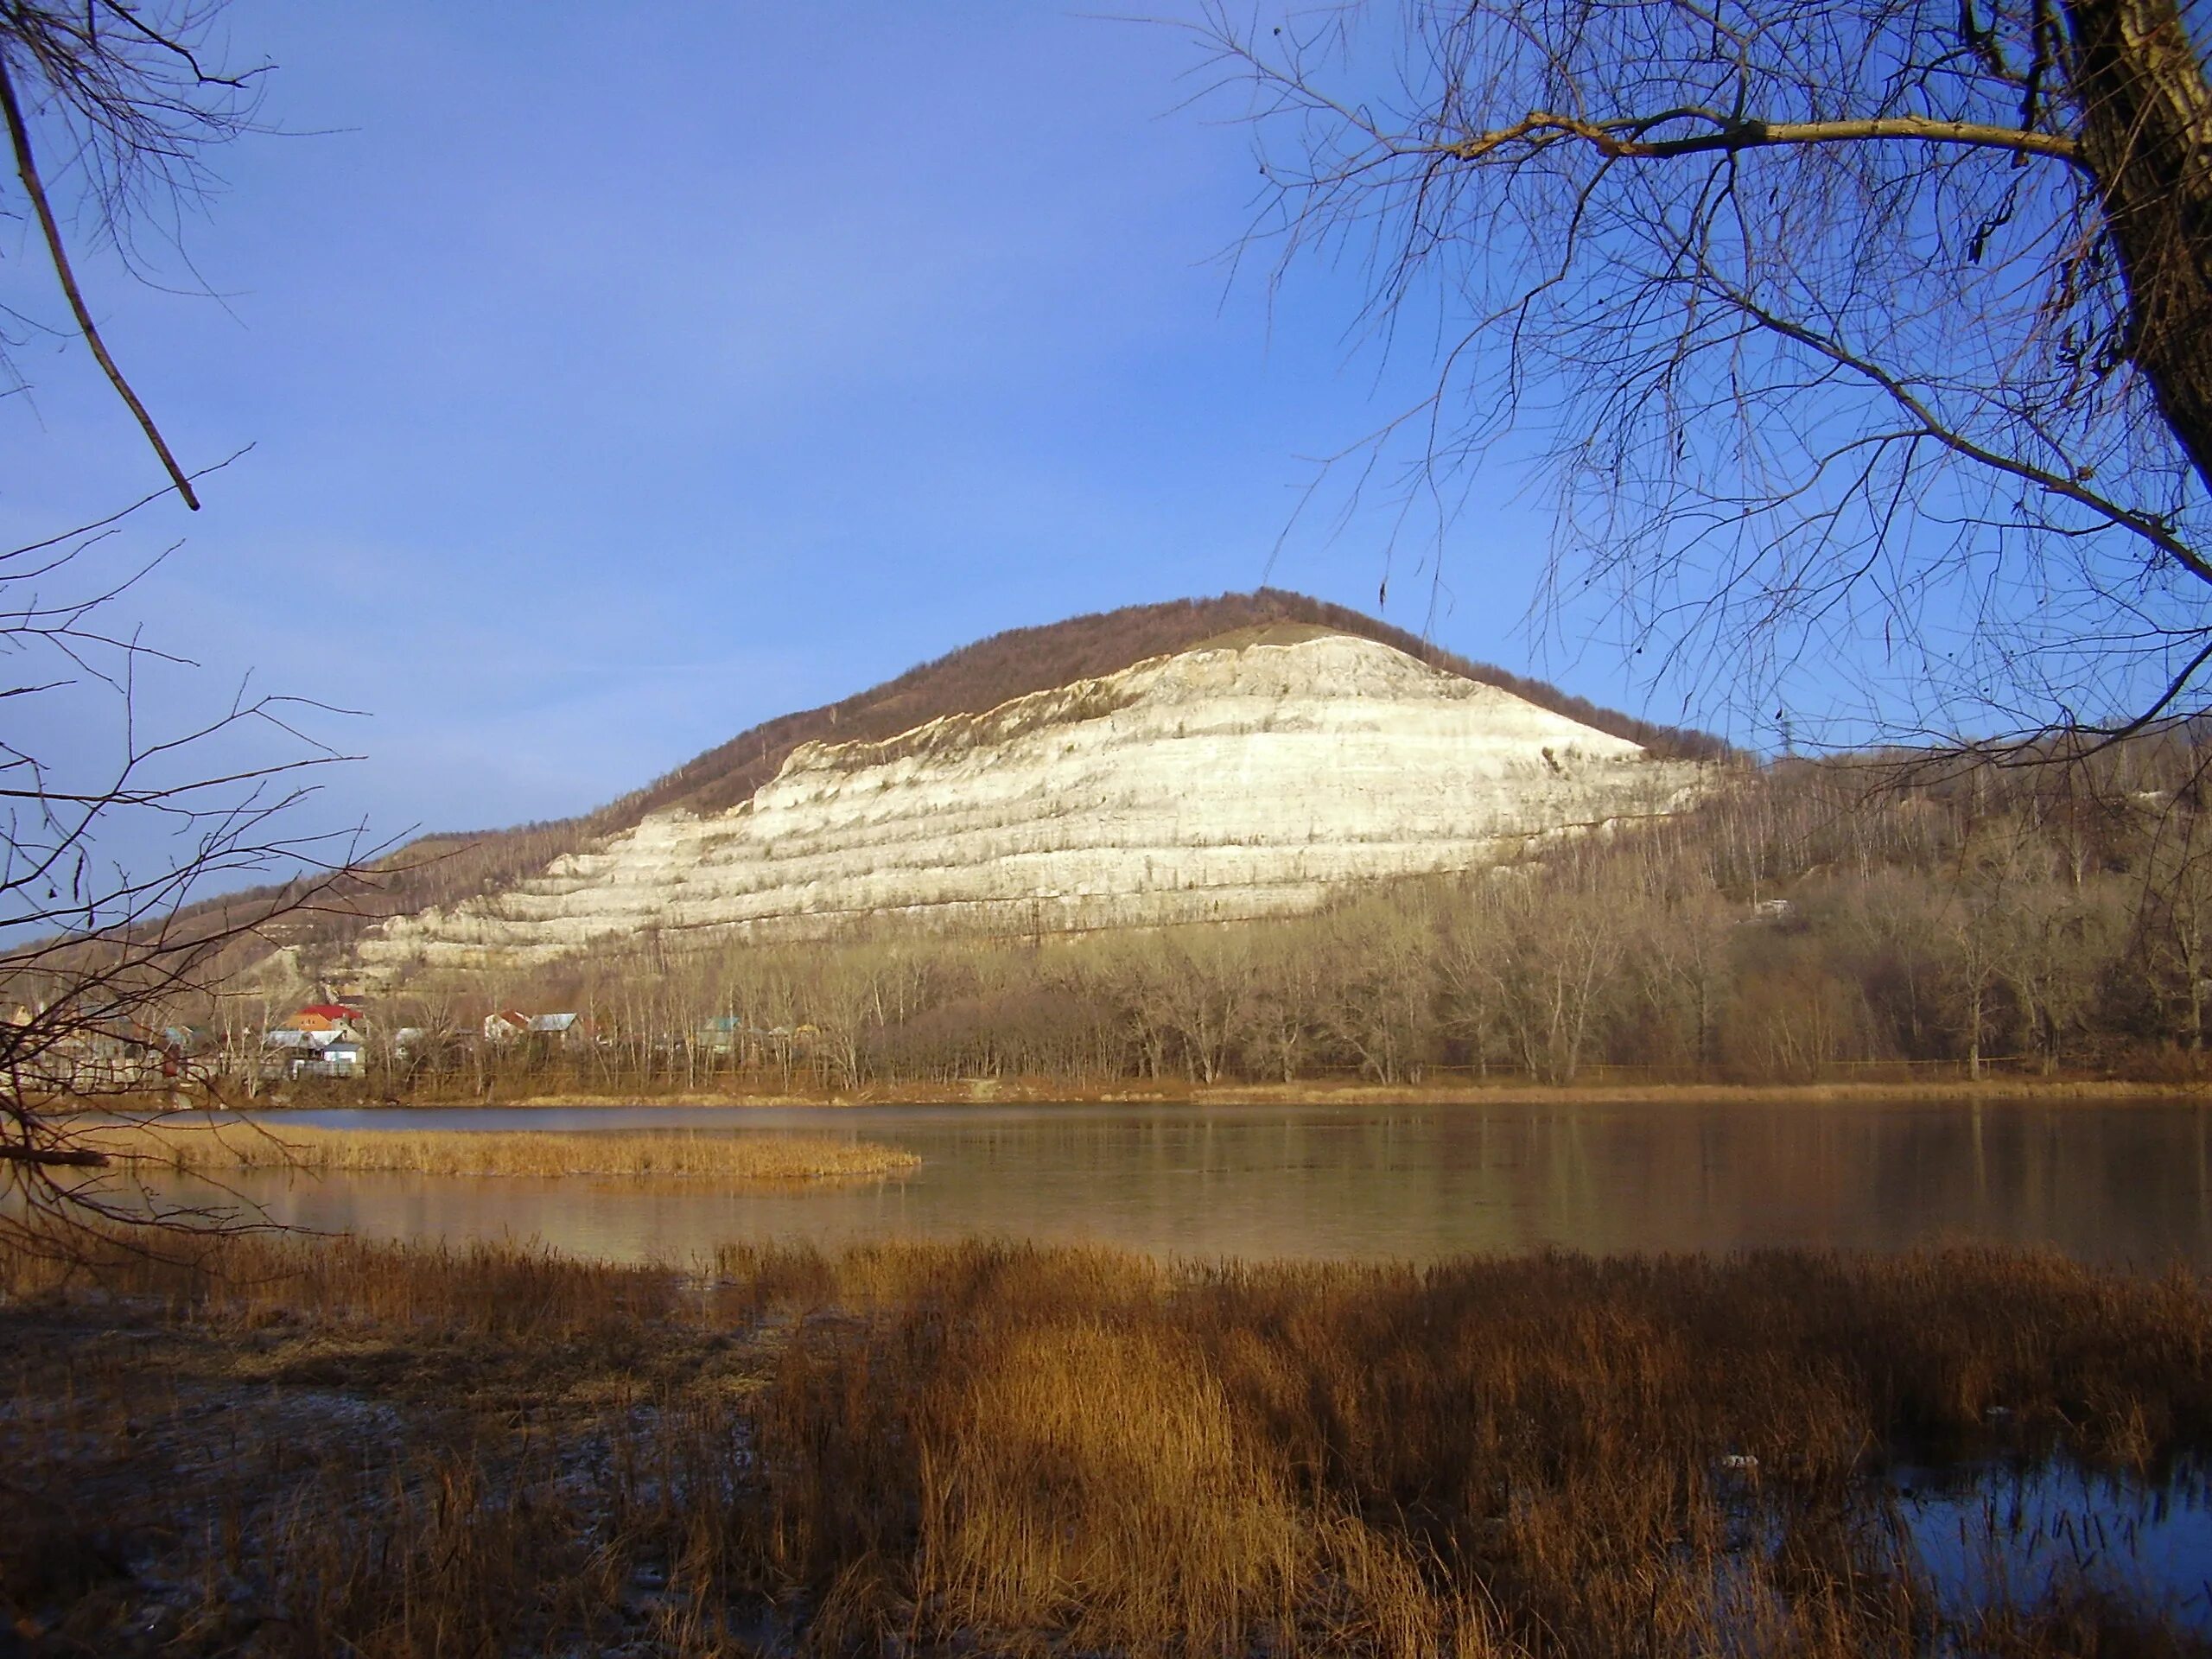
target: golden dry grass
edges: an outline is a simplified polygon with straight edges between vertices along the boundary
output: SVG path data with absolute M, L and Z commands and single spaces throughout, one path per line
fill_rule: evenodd
M 730 1249 L 720 1263 L 733 1283 L 798 1306 L 879 1311 L 861 1326 L 803 1327 L 752 1418 L 769 1494 L 737 1553 L 763 1553 L 825 1588 L 850 1638 L 1007 1632 L 1007 1649 L 1123 1653 L 1904 1654 L 1931 1636 L 1927 1587 L 1894 1550 L 1872 1475 L 1893 1454 L 1947 1459 L 1996 1451 L 1992 1408 L 2023 1454 L 2062 1442 L 2078 1455 L 2144 1468 L 2212 1436 L 2212 1288 L 2193 1275 L 2128 1280 L 2050 1257 L 1970 1249 L 1891 1259 L 1791 1251 L 1728 1262 L 1553 1256 L 1409 1267 L 1260 1263 L 1160 1268 L 1109 1253 L 976 1246 L 923 1253 L 877 1248 L 810 1262 L 785 1252 Z M 2021 1605 L 2015 1635 L 1985 1650 L 2044 1653 L 2050 1609 Z M 1782 1541 L 1770 1557 L 1744 1549 L 1746 1524 Z M 1727 1471 L 1736 1458 L 1757 1459 L 1751 1490 Z
M 1893 1258 L 1788 1251 L 1723 1261 L 1548 1255 L 1433 1265 L 1164 1264 L 1112 1251 L 1010 1245 L 731 1246 L 696 1274 L 592 1265 L 527 1249 L 245 1237 L 178 1261 L 109 1248 L 75 1266 L 0 1247 L 0 1444 L 17 1524 L 0 1530 L 0 1611 L 68 1652 L 116 1651 L 149 1625 L 149 1592 L 113 1562 L 155 1550 L 175 1608 L 157 1650 L 424 1658 L 448 1652 L 1228 1654 L 1630 1659 L 1728 1652 L 1830 1659 L 1967 1652 L 2020 1659 L 2203 1653 L 2204 1646 L 2054 1575 L 1987 1609 L 1947 1611 L 1886 1520 L 1878 1474 L 1885 1459 L 2071 1454 L 2138 1471 L 2212 1449 L 2212 1285 L 2195 1274 L 2128 1277 L 2036 1254 L 1951 1249 Z
M 795 1182 L 889 1174 L 916 1167 L 921 1160 L 910 1152 L 884 1144 L 830 1136 L 759 1133 L 705 1134 L 685 1130 L 341 1130 L 289 1124 L 156 1122 L 105 1125 L 84 1130 L 82 1141 L 115 1159 L 179 1169 L 209 1171 L 291 1168 L 322 1173 L 400 1172 L 454 1176 L 696 1178 L 753 1182 Z

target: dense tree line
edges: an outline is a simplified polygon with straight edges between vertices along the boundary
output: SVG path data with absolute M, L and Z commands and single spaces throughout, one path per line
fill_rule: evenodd
M 841 1090 L 1022 1077 L 1092 1087 L 1154 1082 L 1276 1081 L 1347 1075 L 1402 1084 L 1452 1071 L 1571 1084 L 1604 1067 L 1647 1068 L 1656 1077 L 1799 1081 L 1886 1065 L 1932 1064 L 1961 1071 L 2192 1068 L 2204 1050 L 2212 978 L 2212 817 L 2198 804 L 2195 748 L 2170 741 L 2060 768 L 2010 771 L 1981 764 L 1902 785 L 1878 762 L 1750 770 L 1697 812 L 1630 833 L 1560 842 L 1491 871 L 1356 890 L 1310 917 L 1079 937 L 1007 939 L 857 936 L 830 943 L 682 944 L 652 934 L 545 970 L 416 984 L 392 1001 L 384 1020 L 455 1035 L 417 1047 L 411 1069 L 530 1074 L 582 1086 L 710 1087 L 729 1080 Z M 482 1008 L 506 1004 L 588 1013 L 593 1042 L 493 1052 L 463 1039 Z

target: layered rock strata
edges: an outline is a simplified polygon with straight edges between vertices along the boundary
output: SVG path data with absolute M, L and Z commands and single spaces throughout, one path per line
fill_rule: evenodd
M 948 931 L 1054 931 L 1247 918 L 1313 909 L 1344 884 L 1493 863 L 1537 837 L 1680 810 L 1705 785 L 1703 767 L 1668 760 L 1497 689 L 1432 668 L 1391 647 L 1345 634 L 1204 647 L 970 714 L 935 720 L 887 741 L 804 745 L 750 800 L 721 814 L 659 813 L 511 891 L 388 922 L 360 946 L 371 969 L 551 959 L 641 932 L 731 930 L 772 939 L 825 936 L 861 920 Z

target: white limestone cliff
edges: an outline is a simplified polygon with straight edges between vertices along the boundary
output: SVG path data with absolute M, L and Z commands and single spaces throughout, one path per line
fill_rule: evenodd
M 1336 634 L 1203 647 L 1005 703 L 983 714 L 940 718 L 887 741 L 802 745 L 751 800 L 712 817 L 661 812 L 505 893 L 387 922 L 361 943 L 362 963 L 374 971 L 557 957 L 643 931 L 736 930 L 758 938 L 816 938 L 861 918 L 949 930 L 1027 932 L 1234 918 L 1309 910 L 1346 882 L 1475 868 L 1519 850 L 1533 838 L 1681 809 L 1706 785 L 1704 767 L 1654 759 L 1639 747 L 1364 639 Z

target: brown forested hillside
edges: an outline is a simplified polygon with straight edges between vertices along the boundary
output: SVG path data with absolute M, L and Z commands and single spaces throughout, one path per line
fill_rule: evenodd
M 581 1090 L 628 1097 L 667 1089 L 947 1090 L 1005 1077 L 1050 1091 L 1357 1077 L 1393 1087 L 1449 1075 L 1573 1084 L 1599 1067 L 1673 1081 L 1768 1083 L 2088 1071 L 2171 1081 L 2212 1072 L 2212 732 L 2185 727 L 2082 753 L 1992 758 L 1957 750 L 1730 766 L 1695 808 L 1631 829 L 1560 841 L 1500 871 L 1349 886 L 1315 915 L 1088 934 L 990 938 L 906 933 L 857 919 L 836 938 L 786 946 L 653 930 L 534 968 L 425 969 L 371 1001 L 372 1029 L 435 1037 L 378 1051 L 368 1086 L 385 1095 Z M 590 1040 L 539 1047 L 475 1041 L 483 1013 L 507 1007 L 580 1013 Z M 219 1009 L 177 1005 L 180 1022 L 220 1026 Z
M 1448 1077 L 1573 1084 L 1595 1073 L 1675 1081 L 1770 1084 L 2086 1072 L 2179 1081 L 2212 1069 L 2212 751 L 2204 734 L 2179 730 L 2060 765 L 2008 767 L 1968 757 L 1876 757 L 1740 768 L 1692 810 L 1618 833 L 1562 840 L 1498 871 L 1349 886 L 1315 915 L 1083 935 L 986 938 L 870 931 L 795 946 L 648 932 L 530 969 L 426 973 L 385 999 L 385 1025 L 450 1033 L 453 1041 L 387 1065 L 374 1087 L 453 1093 L 500 1087 L 632 1095 L 663 1089 L 953 1090 L 978 1079 L 1024 1079 L 1048 1096 L 1173 1083 L 1288 1084 L 1354 1077 L 1392 1086 Z M 581 1011 L 596 1038 L 584 1047 L 489 1049 L 464 1040 L 495 995 L 514 1006 Z
M 1704 734 L 1663 728 L 1605 709 L 1541 683 L 1446 652 L 1405 631 L 1352 610 L 1294 593 L 1264 588 L 1253 592 L 1132 607 L 991 635 L 830 705 L 787 715 L 758 725 L 599 810 L 574 818 L 471 834 L 440 833 L 419 838 L 375 867 L 369 880 L 349 883 L 336 898 L 276 925 L 274 943 L 302 947 L 310 969 L 380 917 L 454 903 L 524 878 L 593 839 L 630 827 L 651 812 L 680 807 L 703 813 L 722 810 L 744 800 L 774 775 L 794 747 L 809 741 L 880 741 L 945 715 L 982 712 L 1012 698 L 1120 671 L 1144 659 L 1183 651 L 1225 634 L 1271 623 L 1301 623 L 1377 640 L 1451 672 L 1494 685 L 1602 731 L 1630 738 L 1668 756 L 1717 756 L 1725 746 Z M 234 898 L 207 907 L 210 917 L 242 901 Z

